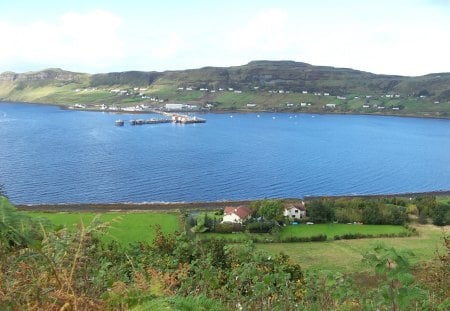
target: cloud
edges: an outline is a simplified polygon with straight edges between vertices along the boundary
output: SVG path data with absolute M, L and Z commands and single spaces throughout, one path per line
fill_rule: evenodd
M 231 37 L 229 40 L 231 49 L 237 51 L 248 50 L 264 52 L 277 52 L 285 50 L 288 46 L 289 41 L 288 34 L 289 32 L 287 28 L 288 15 L 286 11 L 279 9 L 269 9 L 258 13 L 255 17 L 242 27 L 237 28 L 231 33 Z
M 0 22 L 0 33 L 2 37 L 2 48 L 0 52 L 0 60 L 1 68 L 10 63 L 17 64 L 22 63 L 40 65 L 45 67 L 84 68 L 89 70 L 94 69 L 100 69 L 107 66 L 112 62 L 118 61 L 123 55 L 123 45 L 119 37 L 118 32 L 122 22 L 121 18 L 107 11 L 95 10 L 84 14 L 76 13 L 67 13 L 63 15 L 54 23 L 38 21 L 24 25 L 20 25 L 9 22 Z

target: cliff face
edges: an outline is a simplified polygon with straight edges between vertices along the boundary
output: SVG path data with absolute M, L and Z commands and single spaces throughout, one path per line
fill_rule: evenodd
M 389 75 L 381 75 L 345 68 L 338 68 L 322 66 L 314 66 L 306 63 L 290 61 L 254 61 L 242 66 L 222 67 L 208 67 L 196 69 L 160 72 L 129 71 L 125 72 L 115 72 L 100 74 L 88 74 L 71 72 L 60 69 L 47 69 L 42 71 L 23 73 L 5 72 L 0 75 L 0 82 L 7 82 L 18 89 L 23 89 L 28 86 L 37 87 L 53 84 L 77 84 L 82 83 L 84 87 L 111 86 L 138 86 L 142 87 L 163 85 L 173 89 L 180 87 L 207 88 L 230 87 L 242 90 L 251 90 L 258 89 L 262 91 L 275 90 L 287 90 L 295 92 L 306 90 L 310 92 L 328 92 L 332 94 L 400 94 L 404 96 L 418 96 L 422 94 L 439 100 L 450 101 L 450 73 L 433 74 L 417 77 L 409 77 Z
M 87 74 L 77 73 L 71 72 L 60 69 L 46 69 L 46 70 L 35 72 L 22 73 L 6 72 L 0 74 L 0 81 L 46 81 L 44 80 L 51 81 L 55 81 L 76 82 L 80 81 L 81 77 Z

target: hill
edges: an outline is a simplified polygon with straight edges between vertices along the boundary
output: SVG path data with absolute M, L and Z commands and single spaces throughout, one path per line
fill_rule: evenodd
M 84 104 L 89 108 L 95 108 L 104 105 L 126 106 L 144 104 L 156 108 L 168 103 L 189 103 L 197 106 L 214 110 L 274 111 L 384 114 L 450 117 L 450 73 L 438 73 L 415 77 L 388 75 L 380 75 L 352 69 L 310 65 L 306 63 L 290 61 L 254 61 L 242 66 L 222 67 L 209 67 L 188 70 L 157 72 L 132 71 L 97 74 L 76 73 L 57 69 L 48 69 L 37 72 L 19 73 L 7 72 L 0 74 L 0 100 L 57 104 L 62 105 Z

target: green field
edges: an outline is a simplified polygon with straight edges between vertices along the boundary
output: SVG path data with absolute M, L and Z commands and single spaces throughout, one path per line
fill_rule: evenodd
M 323 242 L 279 243 L 257 243 L 257 248 L 262 249 L 274 254 L 282 252 L 290 256 L 292 260 L 298 263 L 307 270 L 325 270 L 338 271 L 342 273 L 348 273 L 368 271 L 370 268 L 361 263 L 362 253 L 372 248 L 377 242 L 381 241 L 398 249 L 409 249 L 416 255 L 411 259 L 413 263 L 433 258 L 437 249 L 442 246 L 442 237 L 445 229 L 448 235 L 450 231 L 448 226 L 443 229 L 430 225 L 423 225 L 416 227 L 420 235 L 411 237 L 399 238 L 379 238 L 332 241 L 333 236 L 349 233 L 376 234 L 393 234 L 407 231 L 403 226 L 377 225 L 317 224 L 313 225 L 300 225 L 283 227 L 280 233 L 280 238 L 292 236 L 301 237 L 315 236 L 321 234 L 326 234 L 330 240 Z M 132 213 L 110 212 L 98 214 L 102 222 L 110 222 L 111 226 L 104 238 L 105 241 L 117 240 L 123 247 L 135 241 L 146 241 L 151 243 L 154 239 L 155 225 L 159 223 L 164 233 L 172 233 L 179 230 L 179 213 L 162 213 L 148 212 Z M 97 214 L 93 213 L 58 213 L 28 212 L 30 216 L 44 217 L 50 220 L 53 224 L 66 226 L 71 229 L 82 220 L 87 225 Z M 245 233 L 227 234 L 205 233 L 197 234 L 198 238 L 223 238 L 229 241 L 240 242 L 248 240 L 252 237 L 256 237 L 260 239 L 273 239 L 271 234 L 251 234 Z
M 282 239 L 292 237 L 311 237 L 325 234 L 329 240 L 333 240 L 335 235 L 352 234 L 374 235 L 372 236 L 383 234 L 396 234 L 409 232 L 404 226 L 388 225 L 361 225 L 339 224 L 325 224 L 305 225 L 291 225 L 281 228 L 279 237 Z M 268 233 L 262 234 L 238 232 L 233 234 L 225 233 L 203 233 L 196 235 L 200 238 L 214 238 L 225 239 L 229 241 L 241 242 L 255 238 L 260 241 L 263 240 L 272 240 L 276 237 Z
M 281 238 L 294 237 L 308 237 L 323 234 L 327 235 L 329 241 L 336 235 L 351 234 L 377 235 L 382 234 L 396 234 L 408 231 L 404 226 L 386 225 L 364 225 L 342 224 L 323 224 L 305 225 L 301 225 L 292 225 L 284 227 L 281 231 Z
M 382 241 L 387 245 L 400 249 L 404 249 L 411 250 L 415 255 L 412 259 L 412 263 L 425 260 L 429 260 L 433 258 L 436 250 L 442 246 L 442 236 L 445 229 L 448 235 L 450 231 L 448 226 L 443 229 L 430 225 L 417 226 L 419 236 L 408 237 L 404 238 L 390 238 L 346 240 L 319 242 L 297 243 L 280 243 L 258 244 L 258 248 L 262 249 L 274 254 L 282 252 L 288 255 L 296 262 L 306 269 L 319 270 L 327 270 L 338 271 L 342 273 L 348 273 L 366 271 L 370 269 L 361 263 L 362 253 L 372 248 L 377 242 Z
M 155 236 L 155 225 L 160 225 L 163 233 L 172 233 L 179 230 L 179 215 L 175 213 L 157 213 L 153 212 L 141 213 L 119 213 L 111 212 L 98 214 L 101 222 L 109 222 L 111 226 L 103 240 L 107 242 L 113 240 L 117 240 L 122 246 L 126 246 L 130 243 L 140 241 L 152 242 Z M 97 214 L 93 213 L 65 213 L 61 212 L 57 213 L 29 212 L 28 214 L 32 216 L 48 218 L 56 226 L 60 225 L 72 228 L 81 221 L 86 225 L 92 221 Z

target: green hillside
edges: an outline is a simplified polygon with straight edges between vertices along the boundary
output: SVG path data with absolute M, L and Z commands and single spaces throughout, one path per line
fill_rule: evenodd
M 68 105 L 82 104 L 90 108 L 97 108 L 102 105 L 128 106 L 138 104 L 144 104 L 155 108 L 163 106 L 167 103 L 188 103 L 215 111 L 231 110 L 242 111 L 272 111 L 330 113 L 353 113 L 442 117 L 450 117 L 450 73 L 439 73 L 416 77 L 380 75 L 351 69 L 309 65 L 305 63 L 289 61 L 254 61 L 242 66 L 224 67 L 214 67 L 177 71 L 153 72 L 132 71 L 97 74 L 74 73 L 58 69 L 49 69 L 37 72 L 19 73 L 7 72 L 0 74 L 0 100 Z

